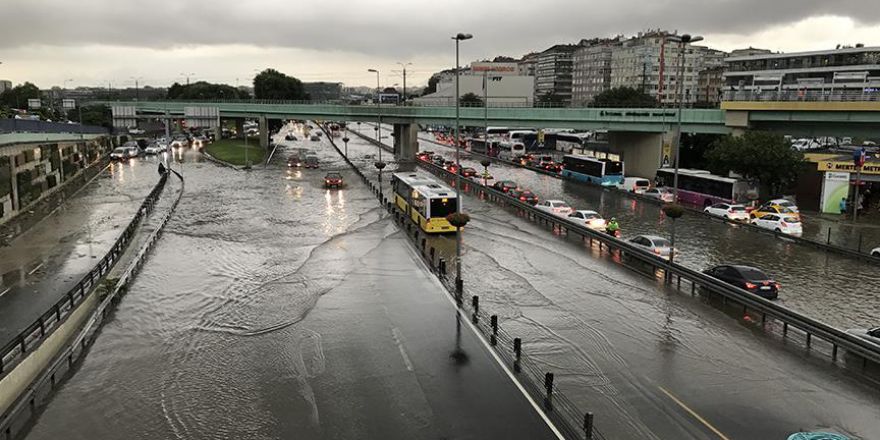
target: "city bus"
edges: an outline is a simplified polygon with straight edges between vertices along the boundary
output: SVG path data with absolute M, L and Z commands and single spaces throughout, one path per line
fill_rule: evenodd
M 678 198 L 680 202 L 704 207 L 719 203 L 738 203 L 747 202 L 749 193 L 757 195 L 757 188 L 745 180 L 714 175 L 708 171 L 680 168 L 678 179 Z M 662 168 L 657 171 L 658 183 L 662 186 L 672 187 L 674 183 L 674 168 Z
M 490 139 L 488 142 L 481 138 L 471 138 L 469 141 L 470 151 L 474 153 L 480 154 L 492 157 L 497 157 L 499 152 L 499 145 L 502 141 L 495 139 Z
M 391 180 L 395 206 L 422 229 L 427 233 L 448 233 L 455 232 L 455 228 L 447 221 L 446 216 L 457 211 L 457 200 L 454 190 L 434 179 L 413 173 L 394 173 Z
M 578 155 L 565 155 L 563 158 L 563 169 L 561 174 L 564 178 L 596 184 L 604 186 L 616 186 L 624 183 L 624 162 L 607 159 L 600 159 L 588 156 Z

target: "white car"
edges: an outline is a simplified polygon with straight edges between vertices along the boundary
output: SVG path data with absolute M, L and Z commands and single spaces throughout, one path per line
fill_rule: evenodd
M 115 149 L 110 153 L 110 160 L 127 160 L 129 157 L 128 147 L 119 147 Z
M 552 214 L 560 216 L 568 216 L 572 212 L 572 208 L 564 201 L 560 200 L 546 200 L 535 205 L 536 208 L 542 211 Z
M 166 151 L 158 144 L 154 143 L 147 146 L 144 150 L 145 154 L 152 155 L 158 154 L 164 151 Z
M 582 225 L 594 230 L 601 231 L 605 231 L 607 223 L 596 211 L 588 210 L 577 210 L 568 215 L 566 219 L 574 223 Z
M 673 249 L 669 240 L 663 237 L 650 235 L 639 235 L 627 241 L 631 244 L 653 253 L 658 256 L 668 259 L 670 255 L 679 253 Z
M 880 257 L 880 247 L 876 247 L 878 248 L 874 248 L 869 254 L 875 257 Z
M 802 225 L 796 217 L 790 215 L 780 214 L 769 214 L 759 218 L 751 219 L 751 224 L 755 225 L 762 228 L 771 230 L 785 234 L 795 236 L 799 236 L 803 233 Z
M 814 139 L 801 138 L 796 140 L 792 143 L 792 149 L 799 151 L 806 151 L 821 148 L 821 144 Z
M 799 209 L 797 205 L 790 201 L 786 199 L 774 199 L 765 203 L 764 205 L 772 206 L 775 205 L 781 206 L 789 209 L 795 213 L 799 213 Z
M 709 206 L 704 209 L 704 212 L 714 216 L 720 217 L 729 220 L 743 221 L 748 222 L 749 220 L 749 215 L 744 205 L 736 204 L 719 203 L 714 205 Z
M 643 195 L 646 197 L 650 198 L 664 202 L 670 203 L 674 201 L 674 196 L 673 192 L 665 188 L 653 188 L 645 191 Z
M 864 329 L 858 329 L 860 328 L 846 330 L 846 332 L 850 334 L 861 338 L 880 346 L 880 327 L 874 327 L 876 328 Z

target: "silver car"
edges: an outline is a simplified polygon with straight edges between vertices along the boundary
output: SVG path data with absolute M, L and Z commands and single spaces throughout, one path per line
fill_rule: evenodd
M 868 329 L 849 329 L 845 331 L 854 336 L 856 336 L 866 340 L 880 347 L 880 327 L 876 327 Z
M 672 247 L 670 241 L 663 237 L 650 235 L 639 235 L 628 240 L 629 243 L 663 258 L 668 259 L 672 253 L 678 254 Z

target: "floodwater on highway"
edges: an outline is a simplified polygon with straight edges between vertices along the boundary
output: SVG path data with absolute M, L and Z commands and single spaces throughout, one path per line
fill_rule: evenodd
M 825 429 L 867 439 L 880 436 L 880 402 L 875 385 L 865 386 L 858 374 L 832 367 L 822 355 L 811 357 L 795 346 L 786 347 L 754 326 L 696 298 L 667 289 L 661 281 L 617 264 L 619 256 L 610 257 L 585 243 L 560 236 L 491 203 L 465 195 L 463 205 L 472 218 L 463 237 L 463 276 L 467 291 L 480 296 L 481 309 L 499 316 L 502 326 L 514 336 L 523 338 L 524 349 L 544 370 L 554 372 L 561 391 L 572 398 L 581 409 L 597 412 L 597 425 L 611 438 L 714 438 L 713 428 L 731 438 L 782 438 L 801 429 Z M 561 184 L 556 179 L 545 182 L 537 177 L 528 186 L 545 197 Z M 600 192 L 599 210 L 625 208 L 620 200 L 612 200 Z M 525 173 L 509 177 L 508 168 L 494 167 L 494 176 L 527 182 Z M 430 241 L 437 249 L 450 249 L 451 237 L 439 237 Z M 627 216 L 618 215 L 624 228 L 637 222 L 637 207 Z M 350 145 L 351 154 L 371 154 L 375 147 Z M 679 231 L 699 225 L 681 222 Z M 578 189 L 564 188 L 567 200 Z M 690 410 L 700 416 L 711 428 L 693 416 Z M 698 264 L 693 255 L 685 264 Z M 662 227 L 662 219 L 657 218 L 654 227 Z M 640 232 L 648 232 L 646 219 Z
M 687 214 L 676 221 L 676 246 L 681 252 L 676 260 L 695 270 L 702 270 L 720 264 L 744 264 L 761 268 L 781 283 L 782 288 L 777 302 L 811 317 L 842 329 L 880 326 L 880 282 L 877 265 L 829 252 L 702 216 Z M 640 234 L 649 234 L 669 237 L 671 220 L 665 217 L 657 204 L 634 199 L 618 192 L 556 178 L 529 170 L 494 162 L 489 168 L 495 179 L 512 180 L 536 193 L 542 199 L 563 199 L 576 209 L 593 209 L 607 218 L 616 217 L 621 226 L 623 238 L 627 239 Z M 452 157 L 452 150 L 421 140 L 422 148 Z M 480 158 L 468 158 L 462 160 L 463 166 L 471 166 L 481 171 Z

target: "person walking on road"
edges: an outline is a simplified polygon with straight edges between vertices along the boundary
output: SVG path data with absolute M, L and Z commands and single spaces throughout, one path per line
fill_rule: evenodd
M 839 206 L 839 208 L 841 216 L 845 217 L 846 214 L 847 202 L 846 198 L 841 198 Z

